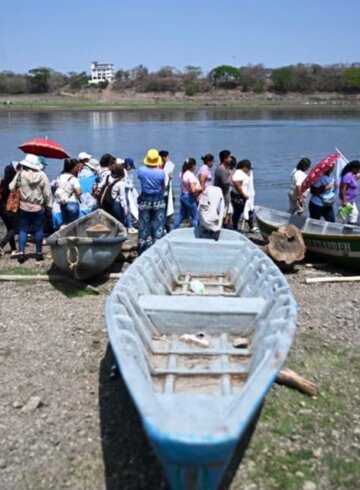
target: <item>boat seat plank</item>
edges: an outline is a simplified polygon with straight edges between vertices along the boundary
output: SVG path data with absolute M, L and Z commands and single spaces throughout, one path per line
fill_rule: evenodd
M 182 313 L 200 313 L 216 315 L 236 314 L 241 315 L 256 315 L 262 312 L 266 304 L 266 300 L 259 297 L 247 297 L 241 298 L 237 297 L 219 296 L 215 298 L 210 296 L 182 296 L 154 295 L 139 295 L 139 306 L 147 312 L 169 312 L 167 311 Z

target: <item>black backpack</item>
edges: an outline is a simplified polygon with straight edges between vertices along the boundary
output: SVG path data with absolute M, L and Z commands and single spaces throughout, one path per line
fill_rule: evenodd
M 109 175 L 106 180 L 105 184 L 101 189 L 98 196 L 98 200 L 100 207 L 101 207 L 106 211 L 111 209 L 114 202 L 114 198 L 112 196 L 112 187 L 121 179 L 117 179 L 113 182 L 109 184 Z

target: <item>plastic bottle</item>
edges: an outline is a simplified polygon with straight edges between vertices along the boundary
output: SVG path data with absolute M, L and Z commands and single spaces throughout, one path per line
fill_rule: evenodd
M 190 288 L 195 294 L 204 295 L 205 293 L 205 287 L 203 283 L 199 280 L 195 279 L 190 282 Z

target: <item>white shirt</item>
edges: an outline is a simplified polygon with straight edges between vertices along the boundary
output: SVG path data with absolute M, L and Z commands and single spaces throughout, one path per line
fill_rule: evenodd
M 306 177 L 306 173 L 301 170 L 294 169 L 291 175 L 291 188 L 293 188 L 301 185 L 305 179 Z
M 69 202 L 78 202 L 78 199 L 75 193 L 75 190 L 79 190 L 81 189 L 80 184 L 78 178 L 73 175 L 68 173 L 64 173 L 59 176 L 58 181 L 58 186 L 64 189 L 67 194 L 69 197 Z
M 250 178 L 248 174 L 241 169 L 237 169 L 234 173 L 232 177 L 232 181 L 235 182 L 242 182 L 242 189 L 244 193 L 248 196 L 249 196 L 250 192 Z M 235 193 L 239 194 L 238 190 L 236 189 L 235 185 L 232 185 L 232 189 Z

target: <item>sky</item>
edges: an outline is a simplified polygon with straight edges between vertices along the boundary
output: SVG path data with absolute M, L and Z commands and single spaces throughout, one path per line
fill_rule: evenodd
M 114 69 L 130 69 L 142 64 L 152 72 L 166 65 L 182 70 L 188 65 L 200 66 L 205 74 L 213 68 L 222 64 L 238 66 L 261 63 L 268 67 L 275 67 L 298 63 L 312 63 L 327 64 L 360 62 L 360 0 L 241 0 L 19 0 L 0 0 L 0 71 L 9 70 L 18 73 L 25 73 L 34 67 L 45 66 L 64 73 L 90 71 L 91 61 L 114 63 Z

